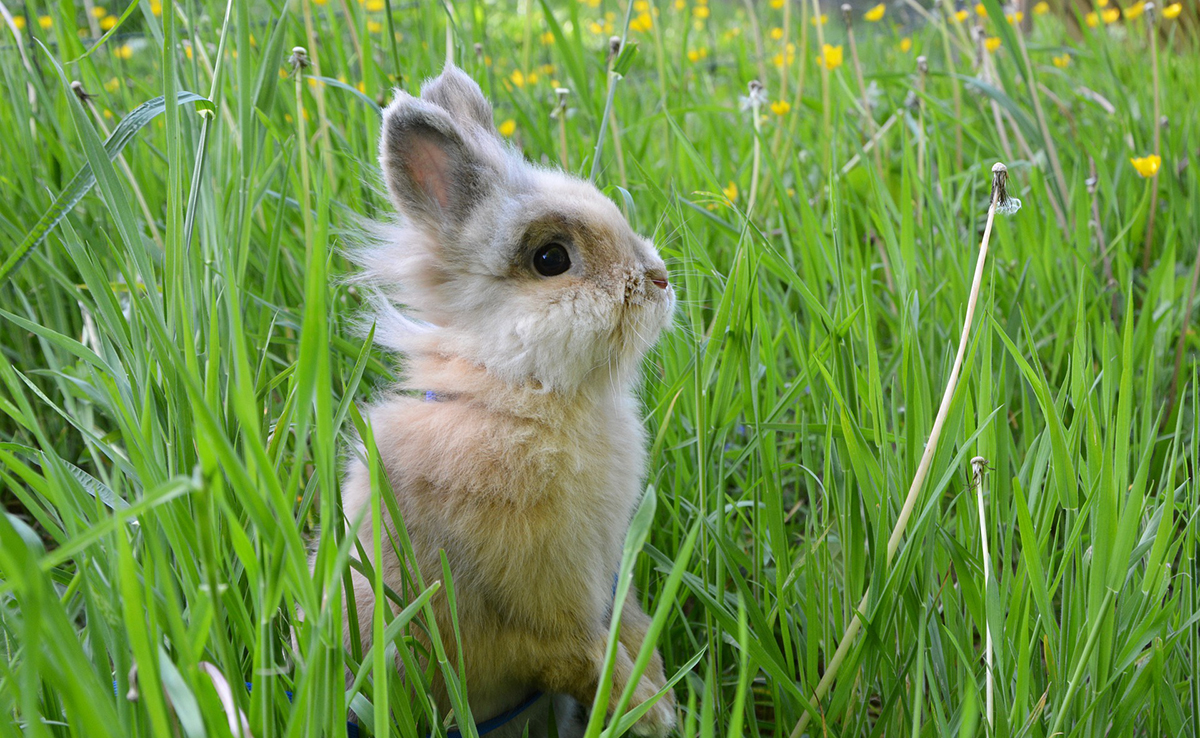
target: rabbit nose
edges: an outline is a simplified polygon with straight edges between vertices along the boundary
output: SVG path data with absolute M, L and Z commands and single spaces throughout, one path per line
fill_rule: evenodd
M 657 268 L 653 268 L 646 271 L 646 278 L 656 286 L 661 289 L 665 290 L 668 286 L 669 282 L 667 272 L 663 269 Z

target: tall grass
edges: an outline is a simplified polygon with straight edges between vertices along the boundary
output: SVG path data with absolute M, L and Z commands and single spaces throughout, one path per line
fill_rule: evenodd
M 847 43 L 836 7 L 815 27 L 816 3 L 525 1 L 147 1 L 89 17 L 84 4 L 4 1 L 0 42 L 0 498 L 0 736 L 341 735 L 350 709 L 376 734 L 442 735 L 455 718 L 438 712 L 422 686 L 444 673 L 463 719 L 467 694 L 427 604 L 454 595 L 453 572 L 377 599 L 374 650 L 340 641 L 353 544 L 342 536 L 337 490 L 350 436 L 378 437 L 356 408 L 386 389 L 401 368 L 353 330 L 360 299 L 339 249 L 359 218 L 388 216 L 375 163 L 378 110 L 394 84 L 411 90 L 452 56 L 494 99 L 498 123 L 532 159 L 590 174 L 668 257 L 681 298 L 677 324 L 648 362 L 641 391 L 652 441 L 648 494 L 631 533 L 621 586 L 636 585 L 677 690 L 682 736 L 788 735 L 804 720 L 811 736 L 1200 736 L 1200 653 L 1195 472 L 1200 461 L 1200 335 L 1188 318 L 1200 232 L 1194 103 L 1200 96 L 1200 47 L 1160 12 L 1070 33 L 1050 14 L 1009 25 L 995 0 L 981 17 L 891 4 L 877 24 L 854 12 L 855 62 L 839 66 L 821 48 Z M 924 488 L 892 557 L 889 543 L 951 373 L 996 160 L 1005 160 L 1021 212 L 996 221 L 973 330 Z M 1158 176 L 1143 179 L 1129 160 L 1161 150 Z M 815 692 L 838 646 L 846 650 L 827 696 Z M 392 503 L 376 454 L 368 452 L 380 492 L 374 516 Z M 742 111 L 738 98 L 756 78 L 768 99 Z M 981 507 L 969 461 L 988 459 Z M 627 30 L 625 57 L 610 60 L 608 38 Z M 421 678 L 407 686 L 393 676 L 397 657 Z M 409 546 L 376 527 L 375 546 Z M 308 568 L 311 533 L 325 534 Z M 983 652 L 991 632 L 991 691 Z M 625 694 L 600 698 L 634 711 Z

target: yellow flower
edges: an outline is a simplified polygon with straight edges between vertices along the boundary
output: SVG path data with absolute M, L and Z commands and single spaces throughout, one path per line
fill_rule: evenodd
M 778 27 L 770 29 L 770 38 L 773 40 L 781 40 L 783 37 L 783 29 Z
M 511 137 L 514 133 L 516 129 L 516 122 L 512 119 L 508 119 L 499 124 L 498 129 L 502 136 L 507 137 Z
M 652 16 L 648 13 L 640 13 L 637 17 L 633 18 L 630 22 L 629 28 L 634 31 L 642 32 L 651 30 L 653 26 L 653 21 Z M 705 10 L 705 18 L 707 14 L 707 8 L 696 8 L 697 14 L 701 9 Z
M 1127 20 L 1132 20 L 1137 18 L 1143 14 L 1145 10 L 1145 3 L 1140 2 L 1132 4 L 1124 9 L 1123 14 Z
M 192 46 L 190 42 L 185 40 L 183 43 L 183 49 L 187 59 L 191 60 L 193 57 L 193 50 Z M 310 79 L 310 81 L 316 81 Z
M 19 31 L 23 30 L 26 26 L 26 20 L 24 16 L 17 15 L 13 17 L 13 24 L 15 28 Z
M 786 55 L 783 53 L 776 53 L 773 57 L 773 64 L 777 67 L 782 67 L 786 64 L 789 65 L 795 61 L 795 45 L 789 42 L 786 46 Z
M 913 43 L 911 37 L 904 37 L 898 45 L 898 49 L 903 53 L 907 53 L 912 50 Z
M 698 48 L 700 49 L 689 50 L 687 55 L 689 60 L 693 63 L 696 63 L 708 57 L 708 52 L 707 48 Z
M 786 101 L 780 100 L 770 104 L 770 108 L 773 113 L 778 116 L 782 116 L 788 113 L 791 108 L 790 104 Z
M 1091 28 L 1096 28 L 1099 24 L 1099 15 L 1095 12 L 1090 12 L 1086 14 L 1085 19 L 1086 24 Z
M 536 72 L 530 72 L 526 77 L 526 82 L 530 85 L 536 84 L 538 82 L 539 76 Z
M 983 3 L 977 3 L 974 9 L 977 16 L 982 17 L 987 17 L 987 12 L 986 8 Z
M 150 5 L 152 14 L 155 16 L 161 16 L 162 12 L 162 3 L 158 0 L 152 0 Z
M 840 45 L 823 44 L 822 54 L 817 57 L 817 64 L 831 72 L 843 64 L 843 47 Z
M 51 28 L 53 24 L 53 20 L 51 16 L 39 16 L 38 21 L 41 28 L 46 29 Z
M 1164 7 L 1162 13 L 1163 17 L 1167 19 L 1175 19 L 1181 14 L 1182 8 L 1182 2 L 1176 2 Z
M 365 4 L 366 8 L 369 12 L 383 12 L 386 8 L 385 0 L 368 0 Z
M 1067 68 L 1071 62 L 1071 56 L 1068 54 L 1064 54 L 1060 56 L 1054 56 L 1052 59 L 1054 66 L 1061 69 Z
M 810 19 L 810 21 L 814 26 L 825 25 L 828 21 L 828 17 L 826 13 L 822 13 Z
M 104 117 L 109 120 L 111 120 L 115 117 L 111 110 L 105 109 L 103 112 Z
M 592 8 L 597 8 L 600 4 L 600 0 L 584 0 L 584 4 Z
M 104 89 L 110 93 L 116 93 L 120 88 L 121 84 L 118 78 L 114 77 L 104 83 Z
M 100 19 L 100 28 L 105 31 L 110 30 L 116 26 L 118 20 L 116 16 L 106 16 Z
M 556 69 L 554 65 L 549 63 L 541 65 L 540 70 L 541 74 L 547 75 L 551 75 L 555 73 Z M 555 85 L 556 87 L 559 85 Z
M 635 0 L 634 5 L 634 10 L 639 13 L 649 12 L 650 6 L 648 0 Z
M 772 8 L 777 9 L 782 8 L 785 4 L 785 0 L 771 0 L 770 4 Z
M 127 60 L 131 58 L 133 54 L 132 48 L 127 44 L 116 48 L 114 52 L 115 56 L 120 59 Z
M 361 93 L 365 94 L 366 90 L 364 82 L 360 81 L 354 87 Z
M 1001 40 L 997 37 L 986 37 L 984 43 L 985 47 L 989 53 L 994 53 L 1001 45 Z
M 885 4 L 880 3 L 866 11 L 864 14 L 864 18 L 869 22 L 877 22 L 883 18 L 885 11 Z
M 103 7 L 97 6 L 92 8 L 91 13 L 94 18 L 101 19 L 107 15 L 107 11 Z
M 736 201 L 738 194 L 738 188 L 735 182 L 730 181 L 726 187 L 722 189 L 722 192 L 729 201 Z
M 384 28 L 383 23 L 374 20 L 370 20 L 367 24 L 367 29 L 369 33 L 374 34 L 378 34 L 383 32 Z
M 1135 169 L 1141 177 L 1146 178 L 1154 177 L 1159 170 L 1162 162 L 1161 157 L 1157 155 L 1151 154 L 1144 157 L 1136 158 L 1131 158 L 1130 160 Z
M 673 5 L 675 10 L 684 10 L 687 6 L 686 0 L 675 0 Z
M 696 0 L 696 5 L 701 6 L 707 6 L 708 4 L 708 0 Z
M 1020 11 L 1007 15 L 1006 17 L 1009 24 L 1017 24 L 1022 22 L 1024 17 L 1024 13 Z
M 1101 8 L 1106 8 L 1109 4 L 1110 0 L 1097 0 L 1097 6 Z
M 526 75 L 520 70 L 514 70 L 510 76 L 510 80 L 514 86 L 521 88 L 525 86 L 526 82 Z
M 1121 17 L 1121 11 L 1116 8 L 1110 8 L 1102 11 L 1101 17 L 1106 24 L 1111 24 L 1116 22 Z
M 555 37 L 552 31 L 546 31 L 541 34 L 540 38 L 542 45 L 552 45 L 555 41 Z
M 968 11 L 964 9 L 956 12 L 953 16 L 956 22 L 960 23 L 964 22 L 968 19 L 969 15 Z
M 710 9 L 706 6 L 701 5 L 693 8 L 693 14 L 696 18 L 703 19 L 707 19 L 710 15 Z
M 1050 13 L 1050 8 L 1049 3 L 1043 0 L 1034 5 L 1033 9 L 1034 15 L 1044 15 Z

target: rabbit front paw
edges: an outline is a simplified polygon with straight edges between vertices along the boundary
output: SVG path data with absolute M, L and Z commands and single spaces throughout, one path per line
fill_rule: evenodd
M 673 693 L 669 690 L 631 727 L 634 734 L 648 738 L 665 738 L 676 726 L 675 710 L 675 699 Z M 653 698 L 663 688 L 663 684 L 651 679 L 647 675 L 641 678 L 633 694 L 632 701 L 634 705 L 639 705 Z
M 632 733 L 647 738 L 665 738 L 675 726 L 675 700 L 672 692 L 666 691 L 632 727 Z M 666 685 L 660 658 L 656 654 L 646 673 L 641 676 L 631 696 L 630 708 L 634 710 L 638 706 L 654 698 Z M 616 668 L 615 673 L 618 682 L 617 687 L 622 687 L 631 674 L 633 663 L 624 644 L 618 644 Z M 621 690 L 614 690 L 615 694 L 619 694 Z

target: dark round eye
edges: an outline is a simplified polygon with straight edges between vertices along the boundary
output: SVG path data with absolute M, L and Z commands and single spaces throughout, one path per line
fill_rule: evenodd
M 566 248 L 561 243 L 553 242 L 538 249 L 534 255 L 533 262 L 535 270 L 542 276 L 550 277 L 562 274 L 570 268 L 570 258 Z

